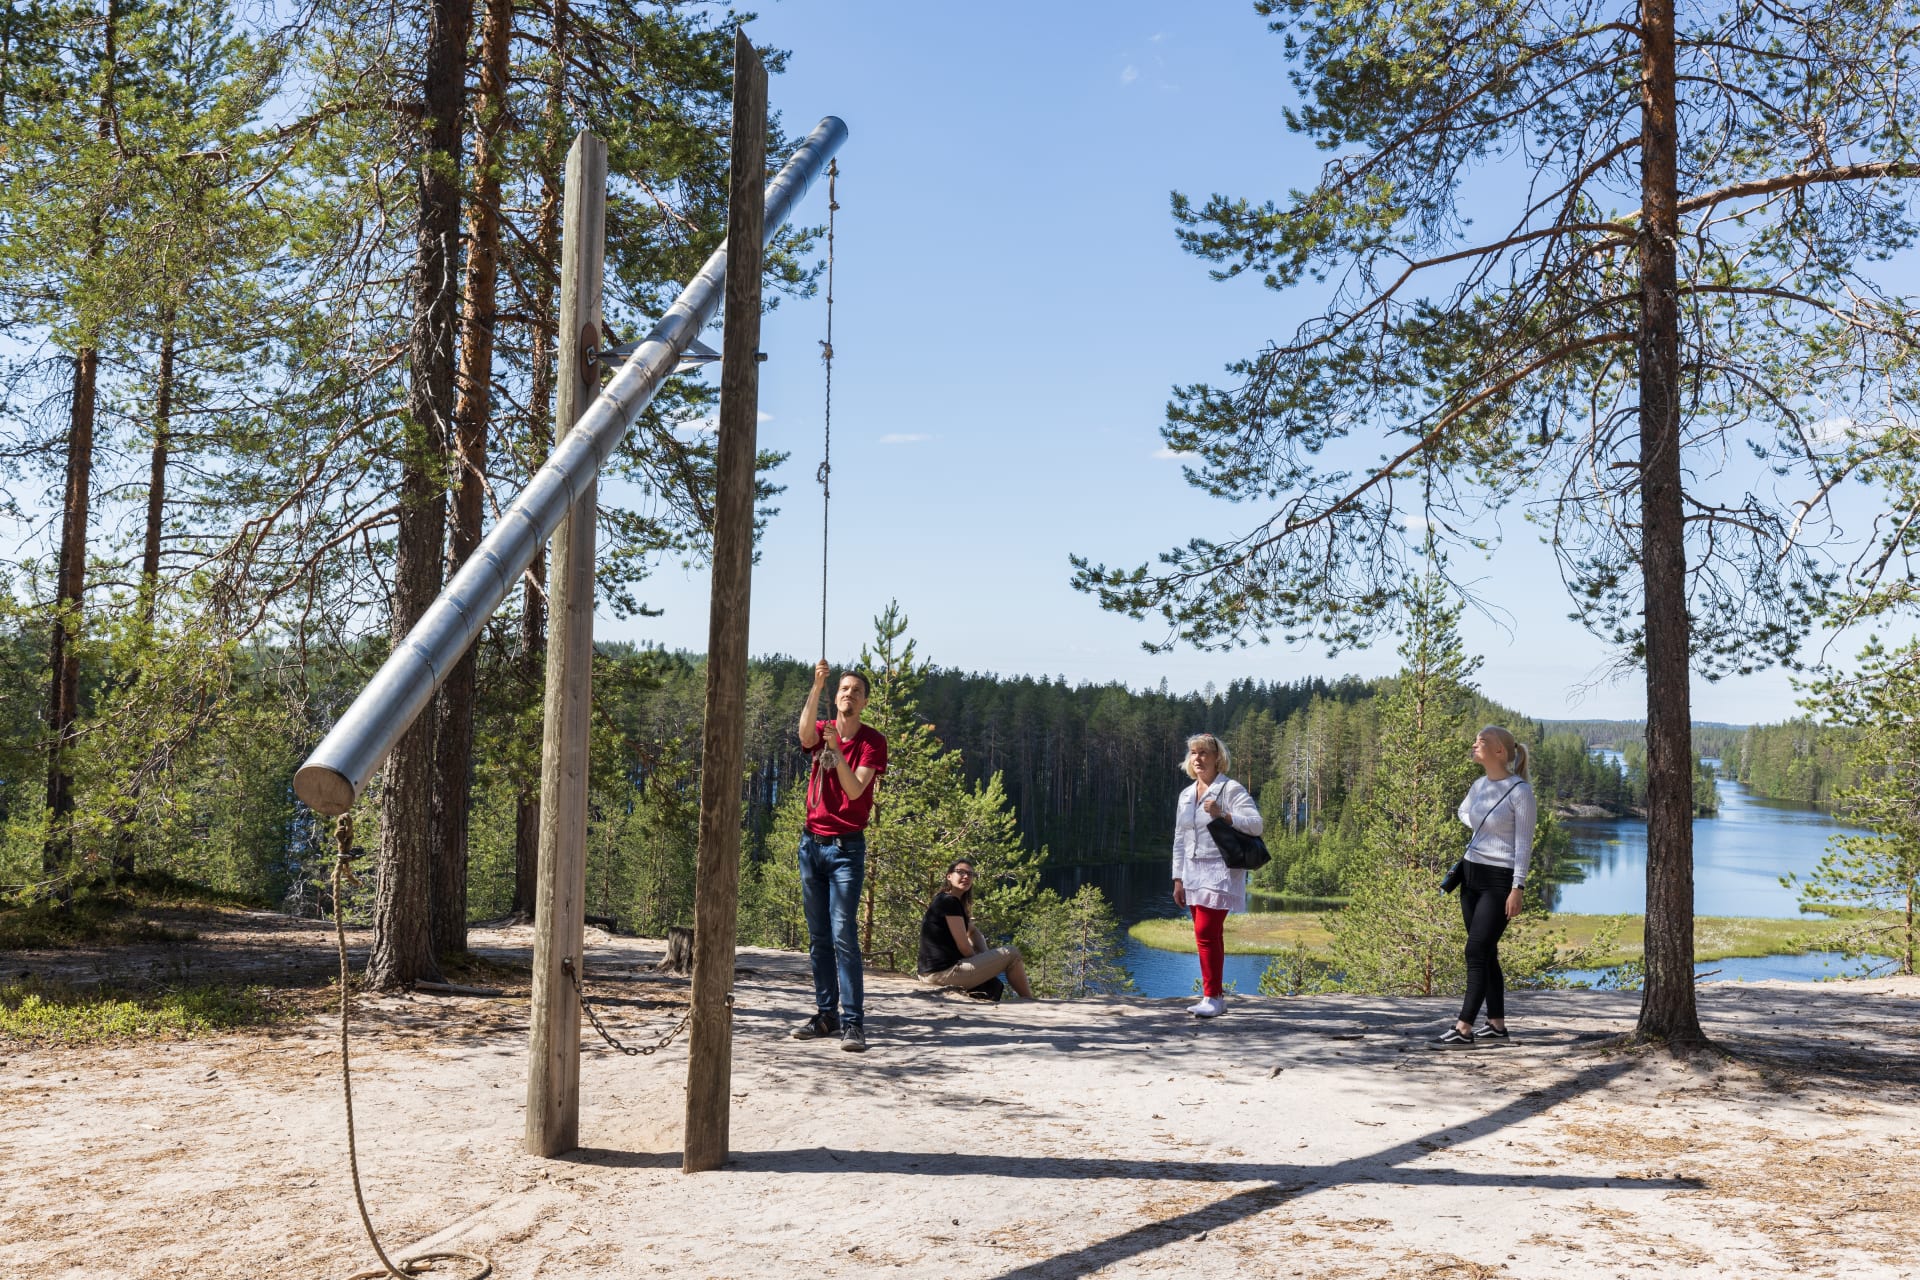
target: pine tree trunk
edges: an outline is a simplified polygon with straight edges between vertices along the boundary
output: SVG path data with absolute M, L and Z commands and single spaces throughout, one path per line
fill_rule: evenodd
M 76 353 L 62 509 L 61 538 L 49 651 L 50 683 L 47 720 L 49 754 L 46 791 L 47 831 L 42 866 L 49 875 L 62 871 L 72 852 L 72 781 L 65 753 L 71 744 L 78 706 L 79 658 L 75 643 L 82 617 L 97 390 L 98 352 L 89 346 Z
M 511 0 L 485 0 L 474 116 L 476 124 L 472 154 L 473 191 L 468 208 L 467 266 L 454 423 L 455 475 L 448 561 L 449 578 L 464 564 L 482 540 L 500 237 L 499 216 L 500 186 L 498 140 L 506 120 L 505 92 L 512 25 Z M 436 775 L 434 787 L 432 933 L 436 955 L 465 952 L 474 715 L 477 657 L 472 647 L 458 660 L 441 689 L 436 742 Z
M 1637 1037 L 1675 1043 L 1701 1042 L 1694 988 L 1690 651 L 1680 449 L 1680 372 L 1677 285 L 1677 114 L 1673 0 L 1645 0 L 1641 11 L 1644 36 L 1642 154 L 1641 308 L 1638 352 L 1642 546 L 1647 687 L 1647 784 L 1648 848 L 1645 935 L 1646 976 Z
M 44 871 L 52 875 L 63 868 L 73 852 L 71 820 L 74 805 L 67 753 L 72 741 L 79 700 L 79 657 L 74 645 L 82 620 L 97 394 L 98 350 L 90 341 L 76 352 L 62 507 L 62 530 L 56 581 L 55 610 L 49 637 L 50 680 L 47 721 L 48 762 L 46 796 L 47 822 L 42 858 Z M 118 0 L 107 0 L 102 31 L 102 87 L 96 131 L 103 140 L 114 138 L 117 72 Z M 90 258 L 97 259 L 105 250 L 97 216 L 91 231 Z
M 423 91 L 425 134 L 418 176 L 418 225 L 410 351 L 407 442 L 403 458 L 391 634 L 398 645 L 437 595 L 441 582 L 446 499 L 440 476 L 453 404 L 457 290 L 454 281 L 459 232 L 459 141 L 467 40 L 471 21 L 471 0 L 432 0 Z M 368 983 L 378 989 L 404 988 L 419 978 L 437 978 L 431 931 L 431 840 L 436 714 L 425 711 L 398 740 L 389 757 L 383 790 L 381 858 L 374 913 L 374 941 L 367 968 Z
M 142 624 L 150 630 L 157 606 L 159 566 L 166 490 L 166 476 L 171 444 L 171 416 L 174 388 L 174 371 L 177 344 L 174 311 L 170 306 L 162 318 L 162 336 L 157 378 L 153 441 L 150 455 L 149 478 L 140 585 L 140 607 Z

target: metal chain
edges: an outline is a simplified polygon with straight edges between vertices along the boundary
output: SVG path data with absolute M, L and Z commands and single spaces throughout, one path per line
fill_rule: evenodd
M 690 1023 L 693 1013 L 691 1006 L 676 1024 L 649 1046 L 628 1046 L 613 1035 L 601 1020 L 583 989 L 578 972 L 571 957 L 564 957 L 560 965 L 570 980 L 583 1012 L 591 1024 L 609 1046 L 627 1056 L 649 1056 L 666 1048 Z M 728 993 L 725 1004 L 730 1010 L 733 1006 L 733 995 Z
M 827 659 L 829 528 L 831 454 L 831 409 L 833 357 L 832 328 L 834 298 L 835 216 L 839 207 L 836 194 L 838 168 L 836 159 L 829 165 L 829 213 L 826 314 L 826 339 L 820 342 L 825 369 L 824 442 L 823 459 L 817 470 L 816 477 L 823 490 L 821 602 L 821 660 Z

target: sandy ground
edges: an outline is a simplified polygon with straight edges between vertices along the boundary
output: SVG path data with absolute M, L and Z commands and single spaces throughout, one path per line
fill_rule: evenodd
M 862 1057 L 785 1034 L 811 1005 L 803 957 L 743 951 L 738 983 L 730 1166 L 690 1178 L 677 1168 L 686 1046 L 632 1059 L 590 1042 L 583 1057 L 583 1149 L 557 1161 L 523 1154 L 525 999 L 366 998 L 354 1018 L 360 1154 L 374 1222 L 394 1253 L 450 1246 L 487 1254 L 505 1280 L 665 1275 L 733 1277 L 1404 1276 L 1919 1276 L 1920 981 L 1703 987 L 1702 1017 L 1722 1050 L 1686 1059 L 1611 1049 L 1606 1038 L 1632 1025 L 1635 995 L 1525 992 L 1512 1000 L 1514 1046 L 1445 1054 L 1422 1046 L 1447 1015 L 1443 1000 L 1235 999 L 1227 1017 L 1201 1025 L 1178 1002 L 1135 999 L 986 1007 L 875 974 L 869 981 L 871 1051 Z M 81 1050 L 0 1045 L 0 1274 L 9 1277 L 341 1277 L 374 1264 L 351 1205 L 333 1022 L 321 1019 L 275 1033 Z M 151 955 L 4 957 L 4 967 L 97 974 L 154 962 L 205 972 L 214 953 L 241 955 L 252 972 L 325 970 L 325 933 L 263 922 L 246 948 L 216 937 Z M 686 983 L 647 972 L 658 944 L 591 934 L 588 971 L 615 1027 L 644 1040 L 672 1023 Z M 503 959 L 528 954 L 526 929 L 475 931 L 474 945 Z

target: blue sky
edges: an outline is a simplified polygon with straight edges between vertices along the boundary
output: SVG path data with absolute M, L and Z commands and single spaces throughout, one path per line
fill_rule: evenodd
M 749 37 L 793 54 L 770 93 L 788 134 L 801 135 L 823 114 L 841 115 L 852 133 L 841 155 L 834 388 L 834 489 L 829 648 L 836 661 L 856 654 L 880 608 L 898 598 L 923 656 L 949 667 L 1191 689 L 1234 680 L 1387 673 L 1398 664 L 1390 645 L 1338 656 L 1275 645 L 1227 654 L 1142 652 L 1160 629 L 1107 614 L 1068 586 L 1070 552 L 1131 566 L 1193 536 L 1243 529 L 1256 515 L 1191 491 L 1158 436 L 1170 387 L 1207 378 L 1317 309 L 1313 297 L 1273 294 L 1251 279 L 1218 283 L 1174 242 L 1168 192 L 1276 197 L 1311 181 L 1322 157 L 1280 120 L 1288 89 L 1279 43 L 1248 3 L 928 4 L 799 0 L 768 4 Z M 764 324 L 761 445 L 792 452 L 753 583 L 752 652 L 812 657 L 819 639 L 820 495 L 812 477 L 821 452 L 823 304 L 785 303 Z M 1537 717 L 1641 717 L 1640 679 L 1598 680 L 1607 651 L 1571 621 L 1550 556 L 1518 518 L 1506 522 L 1507 544 L 1485 564 L 1456 566 L 1475 579 L 1495 616 L 1470 615 L 1462 626 L 1488 694 Z M 704 651 L 708 614 L 706 573 L 666 565 L 642 589 L 663 617 L 600 621 L 600 636 Z M 1793 715 L 1794 692 L 1778 672 L 1695 687 L 1695 718 L 1744 722 Z M 824 184 L 809 197 L 802 218 L 825 218 Z

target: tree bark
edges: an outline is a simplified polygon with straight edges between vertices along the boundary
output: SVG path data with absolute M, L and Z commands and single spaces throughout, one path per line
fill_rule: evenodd
M 42 859 L 44 872 L 55 875 L 72 855 L 72 779 L 66 754 L 72 744 L 79 699 L 79 659 L 75 644 L 82 620 L 98 376 L 98 349 L 90 340 L 76 351 L 62 507 L 62 523 L 54 609 L 49 642 L 50 680 L 47 721 L 48 762 L 46 796 L 47 824 Z M 102 87 L 96 131 L 102 140 L 115 137 L 118 15 L 117 0 L 108 0 L 103 22 Z M 102 223 L 97 213 L 91 229 L 90 259 L 97 259 L 104 251 Z
M 512 24 L 511 0 L 484 0 L 472 155 L 473 191 L 468 207 L 467 265 L 454 416 L 454 483 L 447 569 L 449 578 L 465 563 L 482 540 L 500 241 L 499 205 L 501 184 L 498 140 L 507 118 L 506 87 Z M 444 955 L 465 952 L 474 713 L 477 656 L 471 647 L 450 671 L 439 696 L 434 795 L 432 929 L 434 952 Z
M 1673 0 L 1643 0 L 1642 173 L 1644 217 L 1637 247 L 1642 278 L 1638 352 L 1642 553 L 1647 704 L 1648 854 L 1645 929 L 1645 986 L 1636 1037 L 1676 1044 L 1703 1041 L 1695 1000 L 1693 968 L 1692 783 L 1690 705 L 1690 625 L 1687 612 L 1685 531 L 1682 501 L 1679 324 L 1677 293 L 1677 97 Z
M 163 316 L 157 380 L 153 439 L 150 455 L 149 478 L 140 585 L 140 616 L 144 628 L 151 630 L 157 606 L 159 565 L 166 491 L 166 477 L 171 445 L 171 421 L 176 353 L 175 313 L 170 305 Z
M 423 89 L 424 130 L 418 175 L 418 222 L 412 323 L 409 342 L 410 372 L 391 632 L 397 645 L 433 601 L 441 585 L 446 499 L 442 471 L 453 402 L 457 291 L 454 280 L 459 231 L 459 140 L 471 0 L 431 0 Z M 367 980 L 376 989 L 404 988 L 419 978 L 438 979 L 431 933 L 431 842 L 435 715 L 424 712 L 400 738 L 390 755 L 383 788 L 381 852 Z
M 50 681 L 47 721 L 49 751 L 46 795 L 47 829 L 42 868 L 50 875 L 63 869 L 72 852 L 72 780 L 66 756 L 74 737 L 73 726 L 78 714 L 79 659 L 75 644 L 82 616 L 97 394 L 98 351 L 89 346 L 76 352 L 62 508 L 61 538 L 49 651 Z

